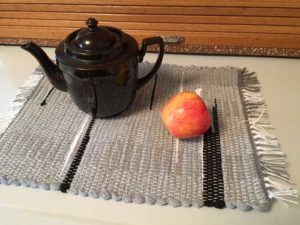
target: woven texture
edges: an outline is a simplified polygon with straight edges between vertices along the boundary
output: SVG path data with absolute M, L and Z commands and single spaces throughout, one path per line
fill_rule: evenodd
M 84 119 L 87 115 L 79 111 L 70 98 L 64 92 L 55 91 L 49 96 L 47 106 L 41 106 L 41 103 L 49 91 L 52 87 L 46 79 L 43 79 L 21 111 L 0 139 L 0 171 L 2 183 L 11 183 L 29 185 L 33 187 L 42 187 L 46 189 L 50 189 L 50 184 L 52 189 L 57 189 L 65 176 L 66 171 L 61 171 L 66 157 L 70 151 L 71 145 Z
M 78 110 L 67 93 L 56 90 L 49 92 L 52 88 L 47 79 L 43 78 L 21 111 L 0 138 L 0 171 L 1 183 L 6 184 L 12 183 L 58 190 L 68 173 L 85 134 L 89 130 L 89 137 L 72 178 L 69 182 L 70 187 L 67 191 L 71 193 L 107 199 L 123 200 L 129 202 L 156 204 L 164 205 L 169 203 L 175 206 L 202 206 L 207 195 L 203 177 L 205 168 L 217 168 L 215 174 L 222 173 L 213 185 L 223 185 L 219 188 L 215 188 L 224 201 L 228 207 L 237 206 L 242 209 L 253 207 L 263 210 L 268 206 L 268 200 L 257 163 L 256 155 L 247 123 L 241 93 L 240 69 L 231 67 L 213 68 L 188 66 L 163 65 L 158 73 L 153 101 L 151 99 L 155 80 L 150 81 L 145 87 L 138 91 L 134 102 L 127 111 L 114 118 L 92 120 L 92 116 Z M 172 138 L 161 121 L 159 111 L 169 98 L 181 91 L 193 91 L 199 88 L 203 89 L 201 94 L 211 112 L 216 102 L 217 129 L 217 137 L 218 144 L 220 151 L 216 166 L 203 168 L 203 151 L 204 137 L 178 141 Z M 140 69 L 142 74 L 151 68 L 152 64 L 143 64 Z M 214 147 L 209 147 L 210 151 L 209 155 L 213 155 Z M 216 139 L 214 135 L 206 140 Z M 47 95 L 46 104 L 41 104 L 45 99 Z

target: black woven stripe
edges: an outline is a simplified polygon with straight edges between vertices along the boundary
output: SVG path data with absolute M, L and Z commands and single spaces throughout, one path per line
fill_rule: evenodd
M 154 83 L 152 91 L 150 103 L 150 108 L 149 106 L 150 110 L 152 110 L 152 106 L 154 101 L 155 93 L 157 82 L 158 73 L 157 75 L 156 73 Z
M 40 104 L 42 106 L 46 105 L 48 103 L 46 102 L 51 93 L 53 92 L 54 88 L 53 86 L 49 91 L 44 99 Z
M 84 137 L 74 158 L 66 175 L 63 181 L 60 186 L 60 191 L 66 193 L 68 189 L 70 189 L 71 184 L 79 166 L 83 155 L 90 138 L 90 133 L 93 126 L 96 118 L 94 113 L 92 120 L 90 122 Z
M 217 111 L 217 104 L 215 100 L 213 108 L 213 123 L 214 131 L 211 127 L 204 135 L 203 161 L 203 175 L 204 173 L 203 186 L 204 190 L 203 195 L 204 201 L 204 205 L 210 207 L 214 206 L 216 208 L 222 208 L 225 206 L 224 197 L 224 189 L 223 178 L 222 165 L 221 150 L 219 133 Z

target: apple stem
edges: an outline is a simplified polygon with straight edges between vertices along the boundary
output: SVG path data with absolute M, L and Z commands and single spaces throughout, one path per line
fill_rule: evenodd
M 196 94 L 200 97 L 201 97 L 202 89 L 203 88 L 198 88 L 196 89 L 195 90 Z

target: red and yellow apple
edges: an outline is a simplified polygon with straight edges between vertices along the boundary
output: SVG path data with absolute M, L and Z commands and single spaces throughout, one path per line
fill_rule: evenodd
M 211 124 L 212 120 L 204 101 L 202 100 L 200 96 L 195 93 L 191 92 L 184 92 L 174 96 L 166 103 L 161 112 L 161 116 L 163 121 L 171 135 L 176 138 L 183 139 L 196 137 L 201 135 L 205 133 L 209 128 Z

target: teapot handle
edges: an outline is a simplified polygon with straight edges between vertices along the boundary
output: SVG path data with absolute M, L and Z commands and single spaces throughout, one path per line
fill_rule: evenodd
M 164 53 L 164 42 L 162 38 L 160 37 L 152 37 L 144 39 L 143 39 L 141 48 L 139 51 L 139 55 L 138 62 L 142 62 L 146 52 L 147 48 L 149 45 L 158 44 L 159 46 L 159 53 L 156 61 L 153 67 L 149 73 L 143 77 L 139 79 L 138 80 L 137 88 L 139 89 L 145 85 L 156 73 L 161 65 Z

